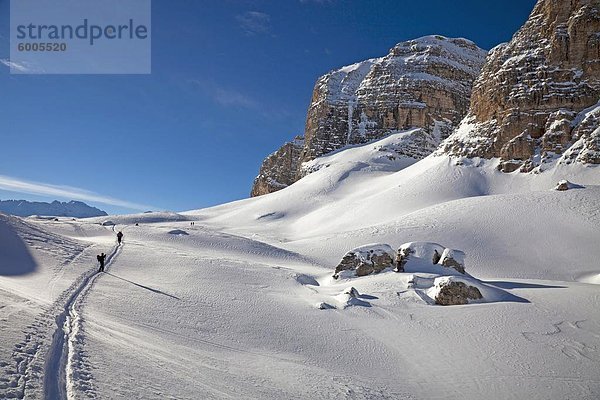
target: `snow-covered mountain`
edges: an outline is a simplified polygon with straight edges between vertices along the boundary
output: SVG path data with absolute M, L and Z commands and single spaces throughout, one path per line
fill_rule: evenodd
M 443 145 L 445 153 L 470 157 L 498 158 L 502 160 L 499 168 L 505 172 L 527 172 L 547 169 L 546 164 L 559 160 L 563 163 L 578 162 L 592 164 L 600 164 L 599 102 L 600 98 L 600 2 L 593 0 L 575 0 L 571 1 L 539 0 L 527 21 L 510 42 L 499 46 L 491 51 L 484 67 L 473 88 L 469 113 L 459 130 Z
M 587 142 L 598 133 L 598 109 L 562 109 L 577 115 L 563 125 L 574 128 L 579 141 L 532 173 L 506 173 L 506 160 L 495 154 L 477 154 L 479 140 L 472 140 L 481 125 L 468 117 L 435 155 L 426 152 L 436 144 L 423 127 L 401 129 L 367 143 L 352 143 L 302 163 L 296 158 L 305 145 L 299 138 L 281 151 L 280 157 L 306 175 L 292 185 L 269 194 L 200 210 L 122 215 L 81 220 L 0 217 L 0 398 L 38 399 L 113 398 L 160 399 L 166 398 L 353 399 L 600 399 L 600 316 L 599 310 L 600 164 L 584 161 L 595 155 Z M 531 17 L 540 23 L 538 11 L 559 7 L 558 20 L 571 10 L 563 4 L 582 5 L 577 14 L 593 21 L 598 1 L 540 1 Z M 106 273 L 97 273 L 96 254 L 107 253 Z M 528 69 L 520 67 L 508 75 L 520 78 Z M 115 235 L 124 232 L 123 244 L 117 245 Z
M 302 163 L 352 144 L 360 144 L 411 128 L 423 128 L 418 132 L 413 132 L 414 144 L 406 147 L 404 153 L 417 161 L 434 151 L 458 124 L 467 112 L 472 85 L 484 62 L 486 52 L 467 39 L 454 39 L 436 35 L 400 43 L 393 47 L 387 56 L 364 61 L 332 71 L 317 80 L 308 111 L 304 137 L 297 138 L 266 158 L 254 183 L 251 195 L 256 196 L 279 190 L 291 184 L 307 173 L 301 167 Z
M 56 200 L 50 203 L 44 202 L 32 202 L 24 200 L 0 200 L 0 212 L 23 217 L 36 215 L 45 216 L 70 217 L 81 218 L 104 216 L 108 215 L 106 212 L 94 207 L 92 207 L 80 201 L 61 202 Z

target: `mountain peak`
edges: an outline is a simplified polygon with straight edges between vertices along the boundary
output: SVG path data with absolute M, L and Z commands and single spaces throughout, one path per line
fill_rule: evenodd
M 302 177 L 307 172 L 301 168 L 302 164 L 347 146 L 365 143 L 414 128 L 420 128 L 423 132 L 412 134 L 413 142 L 406 140 L 403 154 L 417 161 L 435 150 L 442 139 L 446 138 L 467 112 L 472 86 L 485 60 L 486 52 L 467 39 L 431 35 L 399 43 L 384 57 L 369 59 L 331 71 L 317 80 L 308 112 L 302 145 L 288 143 L 267 158 L 264 162 L 252 190 L 252 196 L 260 195 L 283 189 Z

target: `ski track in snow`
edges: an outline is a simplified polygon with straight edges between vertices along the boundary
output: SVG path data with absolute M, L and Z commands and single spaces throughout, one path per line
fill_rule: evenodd
M 87 294 L 101 273 L 97 272 L 87 275 L 70 295 L 62 311 L 56 318 L 57 329 L 54 334 L 46 364 L 44 379 L 44 398 L 48 400 L 61 399 L 74 399 L 77 376 L 76 365 L 81 359 L 78 349 L 83 337 L 80 333 L 81 318 L 80 309 Z M 122 249 L 122 245 L 116 245 L 107 257 L 104 271 L 108 271 L 110 267 Z M 86 378 L 85 374 L 82 378 Z
M 90 273 L 90 270 L 82 275 L 45 310 L 35 318 L 33 322 L 23 330 L 25 337 L 22 341 L 15 345 L 12 357 L 13 364 L 3 362 L 0 366 L 4 371 L 0 380 L 0 398 L 8 398 L 21 399 L 26 398 L 26 392 L 38 390 L 39 381 L 44 374 L 44 363 L 46 352 L 43 345 L 48 339 L 48 334 L 52 329 L 53 324 L 57 312 L 65 302 L 71 293 L 77 289 Z M 62 266 L 65 267 L 76 260 L 87 250 L 95 247 L 91 244 Z M 51 291 L 55 285 L 50 282 Z
M 43 398 L 50 400 L 75 398 L 74 388 L 78 384 L 84 388 L 90 377 L 76 371 L 76 364 L 83 362 L 79 349 L 82 339 L 80 331 L 81 320 L 79 310 L 86 295 L 100 274 L 95 267 L 81 275 L 44 311 L 36 317 L 32 323 L 23 330 L 25 338 L 14 346 L 12 358 L 13 363 L 0 362 L 1 373 L 0 380 L 0 399 L 21 399 L 37 397 L 43 389 Z M 62 263 L 57 275 L 49 282 L 50 290 L 54 291 L 55 281 L 64 276 L 64 268 L 80 259 L 86 252 L 96 247 L 96 244 L 91 244 Z M 115 245 L 107 258 L 105 268 L 107 271 L 123 247 Z M 43 345 L 50 341 L 49 349 Z

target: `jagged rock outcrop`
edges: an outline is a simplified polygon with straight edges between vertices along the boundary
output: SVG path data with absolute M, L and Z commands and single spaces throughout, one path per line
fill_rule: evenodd
M 394 260 L 394 254 L 392 249 L 389 245 L 383 244 L 376 244 L 372 245 L 368 245 L 357 248 L 346 253 L 336 268 L 333 276 L 337 279 L 343 271 L 348 271 L 349 276 L 365 276 L 374 273 L 379 273 L 385 269 L 393 266 Z
M 468 40 L 447 38 L 440 36 L 428 36 L 422 38 L 400 43 L 393 48 L 387 56 L 363 61 L 328 73 L 317 80 L 307 115 L 303 147 L 296 162 L 291 162 L 288 156 L 296 153 L 297 146 L 291 152 L 288 144 L 266 159 L 252 190 L 252 196 L 264 194 L 284 188 L 307 173 L 300 168 L 302 163 L 352 144 L 358 144 L 381 138 L 393 133 L 411 128 L 423 128 L 414 134 L 415 146 L 407 146 L 405 154 L 418 160 L 432 153 L 443 139 L 447 137 L 467 113 L 473 83 L 478 75 L 485 60 L 486 52 Z
M 528 20 L 509 43 L 498 46 L 490 52 L 485 65 L 473 88 L 469 113 L 457 131 L 443 145 L 440 153 L 469 157 L 500 158 L 499 168 L 505 172 L 519 171 L 528 172 L 546 163 L 557 160 L 573 146 L 577 145 L 562 162 L 600 163 L 600 136 L 598 118 L 599 113 L 588 112 L 578 117 L 578 113 L 598 103 L 600 96 L 600 0 L 539 0 Z
M 308 113 L 305 134 L 306 142 L 301 161 L 308 161 L 349 144 L 362 143 L 383 137 L 393 132 L 419 126 L 431 133 L 446 136 L 467 112 L 472 85 L 484 62 L 485 52 L 470 41 L 463 39 L 451 39 L 440 36 L 429 36 L 401 43 L 392 48 L 387 56 L 362 62 L 333 71 L 320 78 L 316 83 Z
M 304 143 L 304 138 L 298 135 L 293 141 L 285 143 L 281 148 L 267 157 L 263 162 L 260 169 L 259 174 L 255 179 L 251 193 L 253 197 L 283 189 L 296 181 L 296 175 L 300 165 L 300 155 L 303 149 Z

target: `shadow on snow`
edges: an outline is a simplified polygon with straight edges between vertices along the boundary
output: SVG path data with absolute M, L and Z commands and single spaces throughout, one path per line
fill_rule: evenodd
M 106 272 L 105 274 L 124 281 L 134 285 L 141 288 L 148 290 L 154 293 L 160 294 L 177 300 L 181 299 L 175 296 L 164 292 L 160 290 L 156 289 L 136 283 L 132 281 L 126 279 L 113 274 L 109 272 Z

